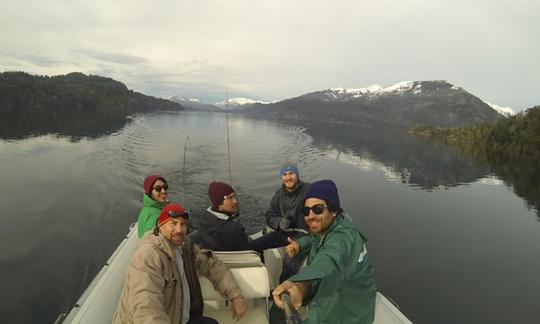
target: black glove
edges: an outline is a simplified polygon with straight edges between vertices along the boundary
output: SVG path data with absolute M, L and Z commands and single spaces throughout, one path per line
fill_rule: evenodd
M 281 219 L 278 226 L 279 230 L 285 232 L 289 229 L 290 223 L 291 223 L 289 219 L 285 218 L 281 218 Z

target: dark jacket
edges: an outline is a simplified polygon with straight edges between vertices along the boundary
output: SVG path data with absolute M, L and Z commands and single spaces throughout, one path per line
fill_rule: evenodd
M 299 183 L 293 192 L 289 192 L 282 184 L 282 187 L 276 191 L 265 214 L 266 222 L 268 226 L 277 231 L 281 218 L 285 217 L 291 221 L 289 228 L 299 228 L 308 230 L 304 218 L 301 212 L 301 208 L 303 207 L 303 196 L 309 187 L 309 183 L 305 183 L 299 180 Z
M 373 271 L 365 245 L 366 240 L 346 215 L 339 214 L 325 234 L 306 236 L 299 240 L 302 249 L 310 249 L 306 267 L 302 268 L 297 274 L 288 279 L 292 281 L 303 281 L 308 280 L 312 282 L 312 289 L 308 297 L 304 302 L 309 308 L 308 317 L 304 323 L 331 324 L 346 324 L 350 323 L 369 324 L 373 322 L 376 296 L 375 281 Z
M 230 216 L 229 215 L 214 211 L 209 207 L 202 215 L 199 222 L 199 227 L 198 244 L 203 248 L 218 251 L 227 251 L 250 250 L 250 244 L 244 228 L 239 219 L 239 215 L 237 214 Z
M 125 278 L 121 297 L 113 320 L 113 324 L 152 323 L 180 323 L 182 318 L 183 292 L 181 276 L 181 271 L 185 271 L 190 293 L 190 316 L 201 316 L 203 312 L 203 298 L 199 281 L 198 275 L 204 275 L 211 281 L 216 290 L 230 300 L 242 294 L 233 275 L 223 263 L 212 256 L 211 251 L 201 250 L 187 238 L 183 246 L 182 257 L 185 269 L 179 269 L 176 260 L 176 256 L 167 240 L 152 233 L 148 233 L 139 240 L 139 245 L 128 267 Z

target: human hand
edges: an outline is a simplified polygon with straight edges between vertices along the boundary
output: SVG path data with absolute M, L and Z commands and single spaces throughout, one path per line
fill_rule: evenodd
M 289 229 L 290 223 L 291 223 L 289 219 L 285 218 L 281 218 L 278 226 L 279 230 L 285 232 Z
M 281 284 L 274 289 L 272 293 L 275 304 L 280 308 L 284 308 L 283 302 L 281 299 L 281 293 L 287 292 L 290 296 L 291 303 L 294 308 L 299 309 L 301 306 L 303 301 L 311 288 L 311 283 L 308 281 L 304 281 L 294 282 L 286 280 Z
M 242 296 L 238 296 L 232 300 L 232 307 L 233 318 L 237 321 L 239 321 L 245 314 L 247 310 L 247 307 L 244 299 Z
M 289 244 L 286 246 L 285 247 L 285 251 L 289 257 L 292 257 L 300 252 L 300 247 L 297 241 L 293 240 L 292 238 L 288 237 Z

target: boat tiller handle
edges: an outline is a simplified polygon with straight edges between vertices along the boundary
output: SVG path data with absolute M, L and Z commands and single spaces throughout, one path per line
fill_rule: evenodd
M 289 324 L 301 324 L 301 318 L 298 312 L 293 306 L 291 301 L 290 296 L 288 293 L 284 292 L 280 296 L 284 306 L 284 309 L 286 317 L 286 323 Z

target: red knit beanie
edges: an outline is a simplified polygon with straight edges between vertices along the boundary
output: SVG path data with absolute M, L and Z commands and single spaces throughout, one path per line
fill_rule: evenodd
M 171 203 L 167 205 L 161 210 L 157 223 L 158 227 L 164 224 L 173 218 L 182 217 L 187 220 L 189 216 L 185 209 L 181 204 L 177 203 Z M 176 216 L 177 217 L 172 217 L 172 216 Z
M 231 186 L 223 182 L 213 181 L 215 182 L 210 183 L 208 190 L 208 196 L 212 203 L 212 209 L 217 210 L 219 205 L 223 204 L 225 197 L 231 194 L 235 191 Z
M 150 196 L 151 198 L 152 194 L 152 191 L 154 183 L 158 180 L 162 180 L 165 184 L 167 183 L 165 179 L 161 176 L 158 174 L 154 174 L 156 175 L 150 175 L 145 178 L 143 186 L 146 194 Z

